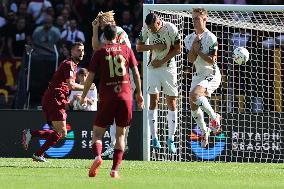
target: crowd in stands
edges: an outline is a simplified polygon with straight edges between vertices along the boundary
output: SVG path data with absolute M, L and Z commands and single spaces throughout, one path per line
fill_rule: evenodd
M 127 32 L 131 41 L 134 44 L 142 25 L 142 8 L 143 0 L 110 0 L 108 1 L 98 0 L 32 0 L 28 1 L 18 0 L 3 0 L 0 6 L 0 55 L 4 55 L 14 57 L 21 57 L 25 49 L 25 44 L 42 45 L 52 48 L 54 44 L 58 45 L 59 52 L 63 60 L 69 53 L 63 48 L 76 41 L 80 41 L 84 42 L 86 50 L 85 65 L 90 58 L 92 52 L 91 45 L 92 26 L 91 23 L 98 13 L 100 11 L 114 10 L 117 23 L 119 25 Z
M 143 0 L 110 0 L 106 1 L 102 0 L 2 0 L 0 7 L 0 55 L 4 55 L 14 57 L 21 57 L 25 49 L 25 44 L 45 44 L 49 45 L 60 44 L 60 54 L 65 58 L 69 53 L 63 48 L 74 41 L 80 41 L 85 42 L 87 55 L 84 59 L 89 60 L 92 51 L 90 42 L 92 33 L 91 23 L 99 11 L 103 11 L 114 10 L 117 24 L 123 28 L 128 34 L 131 41 L 134 45 L 143 23 L 142 16 Z M 282 0 L 199 0 L 155 0 L 155 3 L 162 3 L 166 4 L 175 3 L 206 3 L 259 4 L 282 4 Z
M 25 51 L 27 45 L 31 45 L 36 48 L 39 47 L 43 48 L 45 52 L 53 51 L 56 45 L 59 55 L 59 62 L 70 56 L 68 49 L 74 41 L 79 41 L 84 42 L 85 48 L 85 57 L 80 66 L 87 67 L 93 52 L 91 43 L 92 33 L 92 22 L 99 12 L 113 10 L 115 13 L 116 24 L 121 27 L 127 32 L 133 47 L 132 49 L 135 51 L 135 43 L 143 24 L 142 16 L 143 12 L 143 4 L 144 0 L 2 0 L 0 6 L 0 57 L 9 57 L 17 59 L 21 59 Z M 233 4 L 283 4 L 283 0 L 195 0 L 153 0 L 157 4 L 200 4 L 204 3 Z M 138 61 L 142 60 L 141 54 L 135 52 Z

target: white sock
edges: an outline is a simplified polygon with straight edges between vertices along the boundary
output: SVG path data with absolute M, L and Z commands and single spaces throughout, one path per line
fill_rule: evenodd
M 116 140 L 116 125 L 115 120 L 114 122 L 110 127 L 110 135 L 111 139 L 110 146 L 113 147 L 115 146 Z
M 169 137 L 173 142 L 174 140 L 174 135 L 176 131 L 177 127 L 177 113 L 176 109 L 175 111 L 172 111 L 168 110 L 167 120 L 168 120 Z
M 201 96 L 196 100 L 195 104 L 199 106 L 200 106 L 201 109 L 209 115 L 211 119 L 215 119 L 216 118 L 216 114 L 212 107 L 211 106 L 208 100 L 205 96 Z
M 204 115 L 203 111 L 199 108 L 198 109 L 193 111 L 192 109 L 191 114 L 193 118 L 197 124 L 199 128 L 203 131 L 203 134 L 206 130 L 207 132 L 207 127 L 205 122 L 204 119 Z
M 158 113 L 157 109 L 153 110 L 149 110 L 148 113 L 148 121 L 150 128 L 150 130 L 152 138 L 158 138 L 157 133 L 157 119 Z

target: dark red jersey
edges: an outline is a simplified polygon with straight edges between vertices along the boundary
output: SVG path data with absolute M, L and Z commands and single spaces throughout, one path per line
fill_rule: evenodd
M 67 101 L 67 97 L 69 94 L 69 89 L 66 80 L 69 79 L 76 79 L 77 67 L 77 66 L 71 59 L 67 59 L 62 62 L 57 70 L 53 75 L 51 80 L 50 81 L 48 86 L 47 93 L 58 93 L 64 95 L 64 96 Z
M 89 65 L 89 71 L 99 75 L 99 96 L 100 100 L 132 100 L 132 90 L 131 86 L 129 73 L 129 69 L 137 65 L 137 61 L 132 50 L 125 44 L 106 44 L 99 50 L 94 54 Z

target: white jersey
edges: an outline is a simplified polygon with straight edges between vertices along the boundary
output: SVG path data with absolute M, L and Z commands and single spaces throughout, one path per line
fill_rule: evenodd
M 201 50 L 204 54 L 211 55 L 216 51 L 218 50 L 217 37 L 211 32 L 210 32 L 207 28 L 202 35 L 201 42 Z M 216 63 L 214 64 L 213 65 L 208 63 L 203 59 L 199 56 L 197 56 L 197 57 L 193 64 L 194 64 L 196 71 L 197 74 L 205 75 L 209 75 L 214 74 L 219 71 L 218 67 Z M 192 47 L 193 41 L 195 40 L 196 36 L 197 36 L 195 32 L 193 32 L 184 39 L 185 46 L 188 52 Z
M 97 90 L 95 87 L 94 90 L 89 90 L 86 97 L 89 99 L 96 101 L 91 105 L 88 104 L 85 108 L 84 110 L 87 111 L 96 111 L 97 109 L 97 100 L 98 102 L 97 94 Z M 83 91 L 74 91 L 72 90 L 69 96 L 70 101 L 71 100 L 75 97 L 73 96 L 82 95 Z M 73 104 L 74 110 L 78 110 L 77 106 L 76 108 L 76 103 L 79 103 L 75 101 L 77 100 L 75 100 Z
M 125 44 L 130 48 L 131 48 L 131 44 L 127 34 L 121 27 L 117 26 L 116 27 L 117 33 L 116 42 L 120 44 L 126 43 Z M 104 35 L 103 33 L 100 37 L 100 43 L 104 43 L 105 41 Z
M 162 26 L 160 30 L 156 33 L 153 33 L 149 31 L 147 25 L 143 26 L 142 30 L 140 34 L 139 39 L 141 42 L 145 43 L 147 39 L 149 39 L 149 43 L 150 45 L 155 44 L 166 44 L 167 46 L 166 50 L 161 51 L 155 50 L 151 51 L 151 55 L 150 60 L 151 61 L 156 59 L 159 60 L 163 59 L 168 53 L 173 45 L 174 45 L 176 41 L 180 40 L 180 35 L 179 35 L 177 27 L 173 24 L 169 22 L 162 21 Z M 163 65 L 162 67 L 176 67 L 175 58 L 173 57 L 169 62 L 169 63 Z M 149 66 L 150 69 L 153 66 Z

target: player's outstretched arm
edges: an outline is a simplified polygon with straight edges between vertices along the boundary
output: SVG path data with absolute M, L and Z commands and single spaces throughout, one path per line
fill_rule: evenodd
M 73 79 L 66 79 L 67 84 L 70 91 L 71 90 L 78 91 L 83 90 L 84 86 L 75 82 Z

